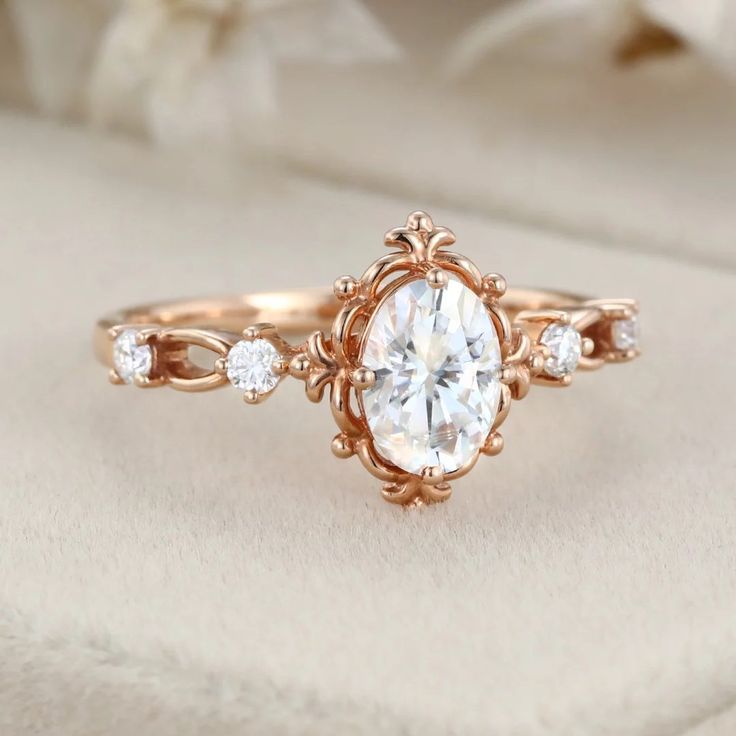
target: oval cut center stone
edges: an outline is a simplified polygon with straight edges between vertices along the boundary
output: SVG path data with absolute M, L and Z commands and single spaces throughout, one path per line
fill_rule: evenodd
M 446 474 L 459 469 L 482 447 L 491 429 L 499 405 L 501 357 L 498 336 L 485 305 L 473 291 L 453 276 L 444 288 L 434 289 L 421 279 L 404 284 L 386 297 L 369 323 L 361 363 L 376 373 L 376 385 L 362 393 L 362 405 L 377 450 L 382 457 L 407 472 L 418 474 L 426 467 L 439 465 Z

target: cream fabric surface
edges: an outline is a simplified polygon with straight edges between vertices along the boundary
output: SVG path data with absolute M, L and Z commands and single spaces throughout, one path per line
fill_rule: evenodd
M 732 733 L 736 693 L 736 588 L 735 405 L 731 374 L 736 355 L 733 272 L 668 256 L 605 248 L 594 238 L 578 239 L 444 209 L 413 198 L 387 198 L 256 169 L 236 175 L 187 166 L 141 148 L 7 115 L 0 118 L 3 340 L 0 481 L 0 733 L 75 736 L 269 734 L 510 734 L 521 736 L 725 736 Z M 645 356 L 636 363 L 578 377 L 571 391 L 534 390 L 505 423 L 506 450 L 459 483 L 450 503 L 413 513 L 386 505 L 357 461 L 336 461 L 328 450 L 334 428 L 326 406 L 309 405 L 296 382 L 286 383 L 264 407 L 245 407 L 234 390 L 198 395 L 111 388 L 90 354 L 93 318 L 112 307 L 158 298 L 328 284 L 340 273 L 355 273 L 382 252 L 381 234 L 420 205 L 457 232 L 460 250 L 513 283 L 586 290 L 595 295 L 636 295 L 642 300 Z
M 298 0 L 200 0 L 194 2 L 99 0 L 11 0 L 0 14 L 3 66 L 0 70 L 0 99 L 6 104 L 34 104 L 43 112 L 137 134 L 161 144 L 224 150 L 233 159 L 253 150 L 267 151 L 306 170 L 409 199 L 418 197 L 503 219 L 518 220 L 626 249 L 660 250 L 716 265 L 736 267 L 736 209 L 736 80 L 733 74 L 736 4 L 731 0 L 621 0 L 518 2 L 456 0 L 450 4 L 421 2 Z M 644 17 L 661 22 L 688 42 L 690 50 L 624 68 L 613 63 L 614 50 Z M 493 53 L 472 52 L 488 34 L 506 37 Z M 492 11 L 507 18 L 505 34 L 482 18 Z M 452 74 L 458 54 L 475 59 L 461 75 Z M 18 90 L 21 60 L 25 71 L 25 94 Z M 529 20 L 509 24 L 509 15 Z
M 420 197 L 505 220 L 521 221 L 626 250 L 665 252 L 702 263 L 736 267 L 736 208 L 736 82 L 715 76 L 694 57 L 685 56 L 628 70 L 584 64 L 563 69 L 494 58 L 461 83 L 438 85 L 435 78 L 400 72 L 390 75 L 373 70 L 324 73 L 315 82 L 310 68 L 295 69 L 287 76 L 283 96 L 285 110 L 277 154 L 311 172 L 328 172 L 337 180 L 357 181 L 374 191 L 406 197 Z

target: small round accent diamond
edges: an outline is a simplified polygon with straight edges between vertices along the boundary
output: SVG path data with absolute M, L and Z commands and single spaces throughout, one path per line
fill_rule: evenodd
M 625 351 L 639 348 L 640 329 L 638 317 L 634 316 L 633 318 L 625 320 L 617 320 L 612 323 L 612 339 L 614 347 L 618 350 Z
M 260 338 L 251 341 L 243 340 L 235 344 L 228 353 L 227 362 L 227 376 L 233 386 L 244 391 L 254 391 L 260 394 L 265 394 L 273 390 L 279 381 L 279 377 L 274 373 L 273 364 L 280 359 L 279 353 L 269 341 Z
M 545 363 L 545 371 L 548 375 L 559 378 L 572 374 L 577 367 L 582 351 L 582 340 L 579 332 L 573 326 L 557 323 L 553 323 L 544 330 L 539 339 L 540 343 L 548 347 L 550 351 L 550 355 Z
M 148 345 L 137 345 L 137 332 L 133 329 L 127 329 L 120 333 L 115 339 L 113 346 L 113 359 L 115 371 L 126 384 L 132 384 L 137 376 L 143 378 L 150 376 L 153 360 L 152 348 Z

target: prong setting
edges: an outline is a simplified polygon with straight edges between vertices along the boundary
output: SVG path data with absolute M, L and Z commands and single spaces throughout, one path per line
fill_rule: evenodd
M 339 434 L 332 440 L 331 447 L 332 452 L 338 459 L 347 459 L 351 457 L 355 454 L 355 446 L 353 440 L 344 434 Z
M 112 385 L 125 385 L 126 382 L 119 375 L 116 370 L 110 369 L 108 373 L 108 377 L 109 381 Z
M 304 380 L 309 374 L 311 364 L 308 355 L 305 353 L 299 353 L 293 357 L 289 365 L 289 371 L 292 376 L 298 379 Z
M 374 371 L 365 367 L 361 367 L 351 372 L 351 381 L 357 390 L 366 390 L 372 388 L 376 382 L 376 375 Z
M 449 282 L 449 276 L 447 272 L 441 268 L 433 267 L 426 273 L 425 280 L 429 286 L 434 289 L 441 289 L 446 287 Z
M 272 342 L 259 336 L 264 334 L 264 330 L 258 326 L 247 330 L 248 337 L 236 343 L 230 350 L 225 361 L 227 378 L 234 387 L 244 392 L 244 398 L 247 403 L 257 403 L 259 397 L 267 396 L 275 389 L 281 379 L 288 371 L 288 361 L 281 356 Z
M 497 299 L 501 297 L 506 293 L 507 287 L 506 279 L 500 275 L 495 273 L 491 273 L 484 276 L 482 282 L 484 294 L 489 298 L 493 299 Z
M 437 466 L 431 466 L 425 468 L 421 473 L 421 478 L 423 483 L 430 486 L 436 486 L 444 482 L 444 473 L 441 467 Z
M 489 456 L 496 456 L 503 450 L 504 442 L 502 435 L 497 432 L 492 432 L 487 439 L 482 449 L 483 454 Z
M 480 456 L 498 456 L 505 444 L 499 431 L 514 400 L 524 399 L 533 383 L 558 387 L 569 386 L 576 369 L 594 370 L 609 362 L 620 362 L 638 356 L 638 343 L 625 342 L 633 335 L 638 306 L 626 300 L 587 301 L 550 292 L 508 292 L 505 278 L 492 272 L 484 276 L 469 259 L 448 249 L 456 240 L 451 231 L 436 225 L 425 212 L 410 213 L 404 226 L 389 231 L 384 240 L 392 252 L 373 262 L 360 278 L 342 276 L 333 283 L 333 295 L 310 292 L 296 297 L 283 294 L 244 296 L 241 311 L 239 302 L 186 303 L 127 310 L 122 315 L 135 325 L 114 324 L 118 316 L 100 321 L 97 336 L 103 345 L 106 337 L 113 342 L 113 365 L 108 378 L 115 384 L 129 383 L 143 388 L 164 385 L 183 391 L 204 391 L 230 382 L 241 391 L 244 403 L 260 404 L 287 375 L 304 382 L 307 397 L 315 403 L 328 398 L 339 433 L 330 441 L 333 455 L 344 460 L 355 455 L 367 470 L 383 483 L 382 495 L 387 501 L 412 507 L 444 501 L 451 495 L 450 483 L 471 471 Z M 300 344 L 290 345 L 280 338 L 273 323 L 263 321 L 242 331 L 242 340 L 226 326 L 246 313 L 276 320 L 283 313 L 286 327 L 296 332 L 315 322 L 322 327 Z M 200 311 L 208 325 L 219 308 L 227 316 L 219 330 L 188 327 Z M 191 347 L 208 349 L 217 355 L 210 370 L 188 355 Z M 97 354 L 109 363 L 109 354 L 97 342 Z M 128 363 L 121 362 L 119 347 L 125 347 Z M 146 324 L 158 314 L 164 325 Z
M 145 339 L 141 339 L 141 334 L 136 328 L 121 326 L 109 331 L 110 336 L 115 335 L 113 339 L 113 358 L 114 372 L 116 377 L 115 384 L 119 381 L 126 384 L 134 384 L 140 386 L 147 386 L 153 369 L 154 359 L 154 352 L 150 342 L 154 333 L 148 332 Z
M 261 396 L 257 391 L 250 389 L 252 390 L 246 390 L 243 394 L 243 399 L 247 404 L 254 405 L 258 404 Z
M 359 281 L 351 276 L 343 276 L 336 279 L 333 286 L 333 290 L 336 297 L 341 300 L 348 300 L 353 298 L 358 292 L 359 288 Z
M 559 380 L 566 379 L 577 369 L 583 350 L 583 343 L 580 333 L 570 324 L 569 315 L 567 320 L 558 319 L 547 326 L 540 335 L 539 342 L 547 348 L 549 354 L 544 364 L 544 371 L 548 376 Z

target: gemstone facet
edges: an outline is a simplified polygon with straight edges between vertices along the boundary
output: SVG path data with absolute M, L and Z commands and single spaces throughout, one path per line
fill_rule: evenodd
M 625 320 L 617 320 L 612 323 L 612 339 L 614 347 L 618 350 L 625 351 L 639 348 L 640 330 L 638 317 L 634 316 L 633 318 Z
M 135 329 L 126 329 L 117 336 L 113 344 L 113 361 L 115 370 L 118 375 L 127 385 L 134 382 L 135 377 L 147 378 L 152 370 L 153 357 L 152 348 L 148 345 L 138 345 L 136 341 L 137 333 Z
M 264 394 L 273 390 L 279 381 L 279 377 L 273 372 L 273 364 L 281 358 L 276 348 L 268 341 L 260 338 L 251 341 L 245 340 L 240 341 L 233 346 L 227 355 L 227 376 L 233 386 L 244 391 L 255 391 L 259 394 Z
M 549 348 L 550 354 L 545 363 L 545 372 L 552 377 L 559 378 L 572 374 L 577 367 L 582 351 L 582 340 L 578 331 L 572 326 L 559 323 L 553 323 L 544 330 L 538 341 Z
M 419 474 L 424 468 L 439 466 L 445 474 L 459 469 L 479 451 L 489 434 L 499 406 L 501 357 L 498 335 L 484 302 L 453 275 L 445 287 L 434 289 L 423 278 L 404 284 L 387 296 L 374 314 L 366 332 L 361 364 L 376 373 L 375 385 L 362 392 L 362 405 L 378 454 L 404 471 Z

